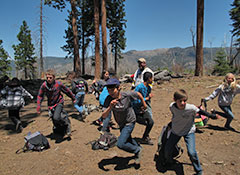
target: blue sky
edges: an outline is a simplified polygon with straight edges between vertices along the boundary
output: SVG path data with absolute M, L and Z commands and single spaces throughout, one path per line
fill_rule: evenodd
M 126 32 L 127 46 L 124 52 L 131 50 L 150 50 L 160 48 L 183 47 L 181 48 L 192 46 L 192 40 L 190 30 L 192 26 L 196 32 L 196 12 L 197 0 L 173 0 L 169 1 L 163 0 L 126 0 L 125 4 L 127 24 Z M 17 35 L 24 19 L 32 32 L 33 43 L 36 44 L 36 50 L 39 50 L 37 44 L 39 32 L 39 14 L 40 0 L 6 0 L 1 1 L 0 12 L 0 29 L 0 39 L 3 40 L 3 48 L 9 53 L 12 58 L 14 53 L 12 46 L 14 44 L 18 44 Z M 204 21 L 204 47 L 210 47 L 210 41 L 213 47 L 229 46 L 231 34 L 230 31 L 232 28 L 229 13 L 233 0 L 205 0 Z M 67 24 L 65 20 L 67 17 L 67 11 L 66 9 L 62 12 L 48 6 L 44 6 L 44 37 L 44 56 L 65 56 L 66 54 L 60 47 L 65 45 L 64 32 L 67 27 Z

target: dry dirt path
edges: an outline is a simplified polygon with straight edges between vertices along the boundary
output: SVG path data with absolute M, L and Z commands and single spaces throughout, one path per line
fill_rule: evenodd
M 7 110 L 0 110 L 0 175 L 30 175 L 34 174 L 39 175 L 71 175 L 114 174 L 164 174 L 168 175 L 177 174 L 181 174 L 190 175 L 195 173 L 190 163 L 183 140 L 179 142 L 184 149 L 184 153 L 179 159 L 181 164 L 170 170 L 164 171 L 157 168 L 153 159 L 157 148 L 157 141 L 162 127 L 170 121 L 171 117 L 168 107 L 172 100 L 172 96 L 174 91 L 179 88 L 183 88 L 188 92 L 189 96 L 188 102 L 196 105 L 200 105 L 200 99 L 209 95 L 221 82 L 223 77 L 204 77 L 202 78 L 190 77 L 188 78 L 171 80 L 160 85 L 155 84 L 153 90 L 152 108 L 155 124 L 150 135 L 154 142 L 154 146 L 143 145 L 143 155 L 140 168 L 135 170 L 133 155 L 120 150 L 116 147 L 112 148 L 107 151 L 101 150 L 94 151 L 87 143 L 99 137 L 99 133 L 96 126 L 91 123 L 100 116 L 100 112 L 93 112 L 82 122 L 75 119 L 77 111 L 72 107 L 70 99 L 66 97 L 65 108 L 68 112 L 72 123 L 72 129 L 73 131 L 71 140 L 65 140 L 60 143 L 55 143 L 55 140 L 48 138 L 51 148 L 42 152 L 31 152 L 15 154 L 15 151 L 23 146 L 24 142 L 24 137 L 29 132 L 39 131 L 49 137 L 52 132 L 52 123 L 48 119 L 46 101 L 43 104 L 42 109 L 43 111 L 40 116 L 36 116 L 36 103 L 31 103 L 24 108 L 21 113 L 22 119 L 26 125 L 22 133 L 18 134 L 12 132 L 13 126 L 7 116 Z M 207 127 L 201 129 L 202 133 L 196 133 L 196 146 L 198 153 L 205 175 L 240 175 L 240 134 L 236 132 L 226 131 L 222 128 L 225 122 L 224 118 L 217 120 L 210 120 Z M 236 96 L 232 106 L 235 117 L 232 125 L 236 130 L 240 131 L 240 110 L 239 106 L 240 96 Z M 144 130 L 143 126 L 136 124 L 132 137 L 140 138 Z M 93 95 L 86 95 L 86 102 L 89 104 L 98 104 Z M 208 102 L 208 109 L 214 108 L 219 109 L 217 105 L 217 100 Z M 130 84 L 123 84 L 123 90 L 130 90 Z M 115 135 L 119 136 L 119 130 L 111 130 Z

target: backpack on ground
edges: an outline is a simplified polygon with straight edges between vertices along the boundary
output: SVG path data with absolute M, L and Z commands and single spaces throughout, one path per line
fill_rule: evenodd
M 155 159 L 154 160 L 159 163 L 163 165 L 166 163 L 165 156 L 164 157 L 165 147 L 166 143 L 171 133 L 171 131 L 172 125 L 171 127 L 171 123 L 171 122 L 167 124 L 169 125 L 163 126 L 163 127 L 160 135 L 158 139 L 158 146 L 157 151 L 155 155 Z M 172 155 L 175 160 L 177 159 L 182 155 L 183 151 L 183 150 L 179 144 L 176 144 L 174 148 L 173 153 Z
M 115 146 L 117 142 L 117 137 L 113 134 L 109 132 L 104 132 L 104 133 L 100 135 L 100 138 L 96 140 L 91 143 L 92 145 L 92 149 L 95 150 L 101 149 L 108 150 L 110 148 L 111 148 Z
M 50 147 L 49 143 L 46 137 L 38 131 L 34 133 L 32 134 L 30 131 L 27 136 L 24 137 L 24 141 L 25 141 L 24 147 L 16 151 L 16 153 L 20 153 L 18 152 L 22 149 L 23 152 L 32 151 L 39 151 L 39 152 L 45 149 L 51 148 Z

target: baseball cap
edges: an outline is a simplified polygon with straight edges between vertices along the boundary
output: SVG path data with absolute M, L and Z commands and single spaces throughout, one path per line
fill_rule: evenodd
M 146 62 L 145 58 L 140 58 L 139 57 L 138 62 Z
M 114 78 L 109 78 L 111 79 L 108 79 L 106 84 L 104 85 L 107 87 L 115 86 L 119 86 L 120 85 L 120 81 L 118 79 Z

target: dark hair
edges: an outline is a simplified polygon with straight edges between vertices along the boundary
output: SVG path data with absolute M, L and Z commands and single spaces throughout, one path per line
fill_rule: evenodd
M 110 72 L 107 70 L 103 70 L 102 74 L 101 79 L 104 79 L 104 76 L 106 72 L 108 72 L 110 76 Z
M 187 101 L 188 97 L 188 96 L 185 90 L 181 89 L 177 90 L 174 94 L 174 100 L 179 100 L 183 98 L 186 98 Z
M 148 72 L 145 72 L 143 75 L 143 79 L 145 83 L 148 79 L 153 77 L 152 73 Z
M 14 77 L 14 79 L 13 77 L 11 81 L 9 81 L 8 85 L 12 87 L 19 86 L 20 86 L 20 82 L 18 78 Z

